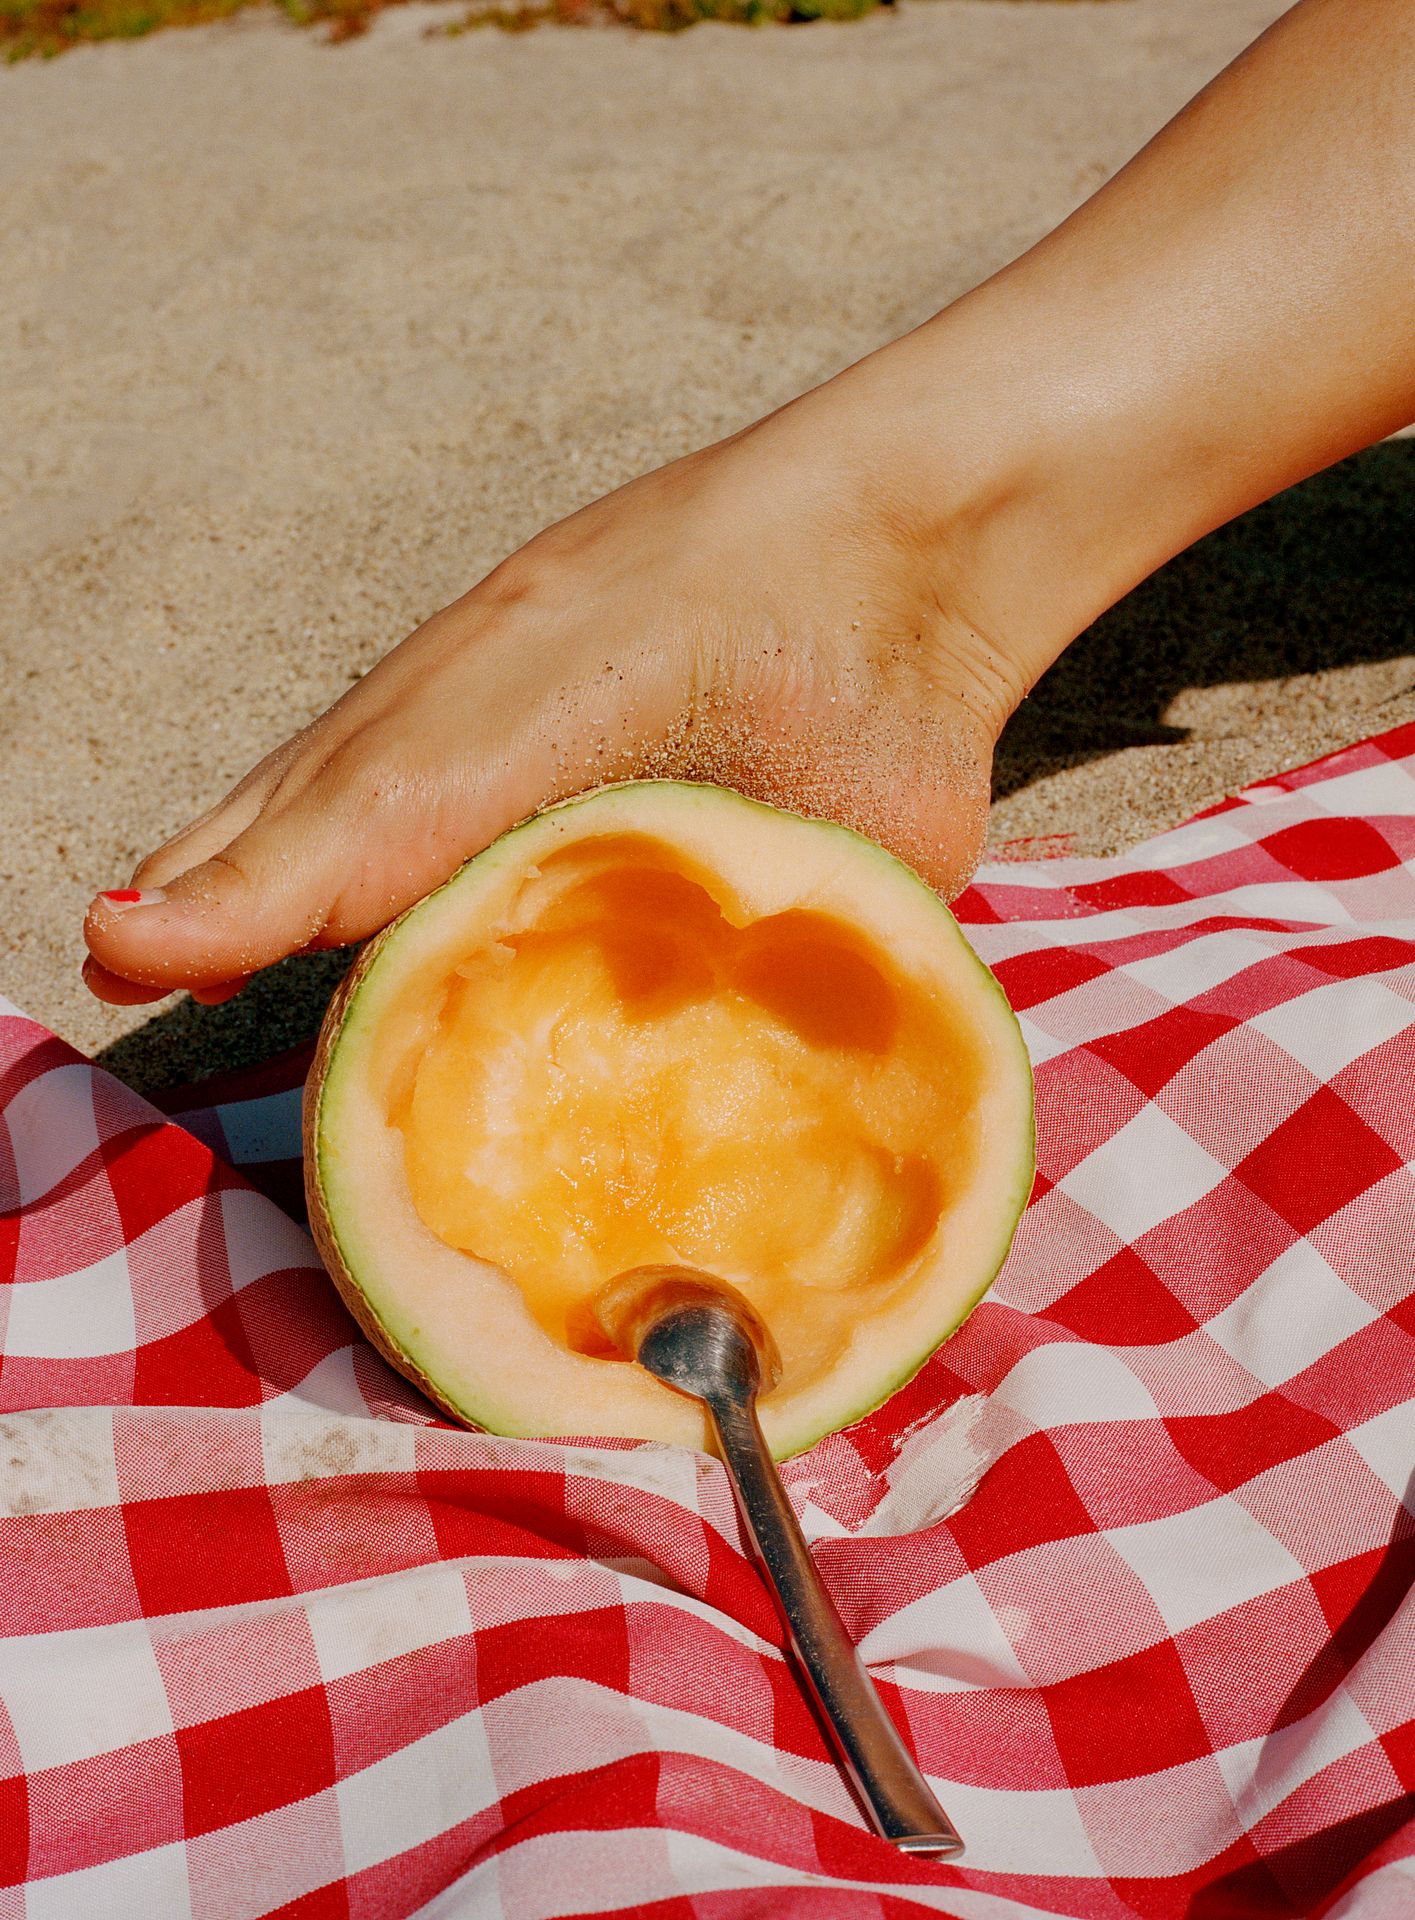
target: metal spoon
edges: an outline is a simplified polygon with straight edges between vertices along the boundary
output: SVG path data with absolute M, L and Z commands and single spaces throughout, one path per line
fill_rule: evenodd
M 779 1379 L 780 1360 L 771 1336 L 748 1302 L 725 1282 L 691 1267 L 647 1266 L 626 1271 L 607 1284 L 595 1301 L 596 1318 L 616 1348 L 665 1383 L 705 1404 L 754 1547 L 774 1594 L 815 1705 L 836 1742 L 841 1763 L 878 1832 L 907 1854 L 928 1857 L 956 1856 L 964 1844 L 936 1799 L 888 1715 L 823 1585 L 762 1433 L 756 1413 L 756 1393 Z

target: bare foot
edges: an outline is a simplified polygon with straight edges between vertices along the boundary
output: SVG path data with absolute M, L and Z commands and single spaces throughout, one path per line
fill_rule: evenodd
M 88 984 L 99 997 L 125 1003 L 188 987 L 205 999 L 226 998 L 249 975 L 294 951 L 367 937 L 536 806 L 609 779 L 648 774 L 717 780 L 773 802 L 842 819 L 888 844 L 950 897 L 968 880 L 984 835 L 992 743 L 1025 683 L 942 584 L 935 527 L 880 485 L 852 439 L 847 462 L 832 457 L 852 395 L 848 380 L 819 391 L 734 439 L 648 475 L 547 530 L 404 641 L 320 719 L 270 755 L 222 803 L 139 865 L 130 888 L 96 898 L 86 922 Z
M 950 894 L 966 879 L 982 838 L 991 748 L 1009 710 L 1073 635 L 1166 557 L 1261 498 L 1407 423 L 1415 406 L 1410 115 L 1415 19 L 1406 0 L 1302 0 L 1085 205 L 1024 256 L 919 329 L 736 438 L 642 479 L 544 533 L 393 652 L 323 718 L 263 762 L 224 803 L 138 867 L 133 891 L 95 900 L 86 923 L 90 986 L 109 1000 L 152 999 L 183 985 L 213 999 L 292 950 L 367 936 L 538 804 L 634 772 L 703 775 L 865 827 Z

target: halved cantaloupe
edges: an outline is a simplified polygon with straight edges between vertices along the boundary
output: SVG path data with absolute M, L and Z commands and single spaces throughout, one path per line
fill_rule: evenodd
M 619 1271 L 646 1263 L 688 1263 L 721 1275 L 750 1298 L 781 1349 L 783 1376 L 760 1410 L 772 1449 L 784 1458 L 865 1414 L 912 1374 L 973 1307 L 1001 1265 L 1033 1177 L 1031 1075 L 1015 1017 L 945 906 L 907 867 L 861 836 L 705 785 L 655 780 L 605 788 L 548 810 L 510 831 L 367 946 L 328 1013 L 306 1096 L 306 1182 L 315 1239 L 344 1298 L 381 1351 L 452 1416 L 505 1434 L 630 1436 L 704 1445 L 702 1409 L 611 1353 L 594 1313 L 596 1294 Z

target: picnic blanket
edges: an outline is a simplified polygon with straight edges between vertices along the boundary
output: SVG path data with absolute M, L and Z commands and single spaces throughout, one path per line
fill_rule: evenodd
M 868 1832 L 799 1693 L 717 1463 L 664 1447 L 509 1441 L 452 1429 L 374 1356 L 340 1306 L 303 1229 L 236 1169 L 292 1202 L 299 1062 L 194 1097 L 177 1125 L 13 1009 L 0 1025 L 0 1608 L 0 1920 L 448 1920 L 642 1914 L 655 1920 L 879 1917 L 1397 1920 L 1415 1913 L 1415 1417 L 1415 727 L 1266 783 L 1124 857 L 986 867 L 958 911 L 1018 1009 L 1037 1070 L 1041 1170 L 1011 1259 L 967 1326 L 882 1410 L 788 1466 L 788 1483 L 849 1629 L 968 1846 L 957 1865 L 906 1860 Z

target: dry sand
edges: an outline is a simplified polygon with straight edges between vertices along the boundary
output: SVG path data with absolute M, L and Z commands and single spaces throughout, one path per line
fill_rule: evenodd
M 330 699 L 402 633 L 548 520 L 633 473 L 738 425 L 901 330 L 1019 251 L 1084 197 L 1271 17 L 1280 0 L 1128 0 L 1054 7 L 938 1 L 848 26 L 647 36 L 612 30 L 428 39 L 426 8 L 385 15 L 369 39 L 334 51 L 267 16 L 0 70 L 0 502 L 0 643 L 4 661 L 3 992 L 143 1086 L 268 1053 L 311 1030 L 334 962 L 293 962 L 226 1009 L 103 1010 L 78 985 L 82 906 Z M 1218 535 L 1135 595 L 1076 647 L 1016 720 L 1001 750 L 993 837 L 1070 832 L 1079 850 L 1107 851 L 1168 824 L 1233 786 L 1414 715 L 1415 442 L 1379 448 Z

